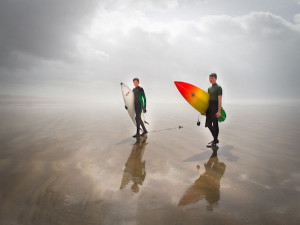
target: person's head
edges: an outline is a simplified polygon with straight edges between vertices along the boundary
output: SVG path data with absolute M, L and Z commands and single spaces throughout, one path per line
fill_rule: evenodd
M 133 81 L 135 87 L 139 86 L 139 78 L 134 78 Z
M 215 73 L 213 73 L 209 75 L 209 81 L 211 84 L 215 84 L 217 79 L 217 74 Z

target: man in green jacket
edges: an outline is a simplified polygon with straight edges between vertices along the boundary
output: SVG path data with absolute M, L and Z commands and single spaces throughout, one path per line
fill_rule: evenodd
M 213 73 L 209 75 L 209 80 L 212 85 L 213 86 L 209 87 L 208 92 L 210 96 L 209 103 L 209 107 L 207 111 L 206 112 L 206 120 L 205 127 L 208 127 L 214 139 L 209 143 L 208 143 L 207 147 L 215 147 L 219 142 L 218 138 L 219 132 L 218 119 L 221 115 L 222 95 L 222 88 L 216 82 L 217 78 L 217 74 Z
M 148 133 L 143 122 L 141 118 L 141 116 L 142 110 L 145 114 L 146 112 L 146 99 L 145 94 L 143 88 L 139 86 L 139 80 L 138 78 L 134 78 L 133 81 L 135 87 L 133 90 L 134 96 L 134 100 L 136 116 L 136 120 L 137 132 L 133 137 L 137 138 L 135 137 L 143 136 Z M 140 126 L 142 126 L 143 132 L 140 136 Z

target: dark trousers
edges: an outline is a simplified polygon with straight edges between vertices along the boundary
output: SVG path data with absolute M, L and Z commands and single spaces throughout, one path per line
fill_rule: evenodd
M 138 103 L 135 103 L 135 107 L 136 117 L 135 117 L 137 129 L 137 132 L 139 135 L 140 131 L 140 127 L 141 125 L 143 130 L 145 133 L 146 129 L 145 126 L 141 118 L 141 115 L 142 111 L 140 102 L 136 102 Z
M 218 139 L 219 131 L 218 120 L 214 120 L 208 127 L 214 139 L 214 141 L 215 143 Z
M 219 130 L 218 121 L 218 117 L 217 119 L 216 114 L 218 110 L 218 101 L 210 101 L 209 103 L 209 107 L 206 113 L 206 120 L 205 127 L 208 127 L 213 137 L 215 142 L 218 140 Z

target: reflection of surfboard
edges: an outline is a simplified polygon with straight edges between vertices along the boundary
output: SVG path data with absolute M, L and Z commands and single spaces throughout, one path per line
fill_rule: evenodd
M 174 82 L 177 88 L 182 95 L 187 101 L 187 102 L 203 115 L 206 115 L 206 112 L 209 106 L 209 94 L 201 89 L 191 84 L 183 82 L 177 81 Z M 223 122 L 226 118 L 226 114 L 223 108 L 221 108 L 221 116 L 218 120 L 220 121 L 218 122 Z
M 135 125 L 136 125 L 135 117 L 136 113 L 135 115 L 134 97 L 134 94 L 132 90 L 126 85 L 122 83 L 121 84 L 121 91 L 123 96 L 124 102 L 130 117 Z M 144 114 L 142 111 L 141 118 L 145 125 L 145 119 Z

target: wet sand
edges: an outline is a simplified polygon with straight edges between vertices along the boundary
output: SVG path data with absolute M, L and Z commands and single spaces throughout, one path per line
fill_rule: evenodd
M 147 136 L 137 141 L 131 137 L 136 131 L 123 106 L 103 106 L 99 104 L 6 104 L 0 104 L 0 221 L 0 225 L 63 224 L 115 224 L 139 225 L 144 224 L 270 224 L 299 224 L 300 182 L 298 141 L 300 136 L 300 104 L 288 105 L 227 105 L 226 109 L 228 116 L 227 121 L 220 125 L 219 148 L 214 151 L 205 147 L 211 139 L 208 129 L 204 128 L 204 117 L 200 117 L 201 127 L 195 126 L 199 115 L 187 104 L 154 104 L 148 106 L 147 118 L 150 132 Z M 184 129 L 177 129 L 180 124 Z

